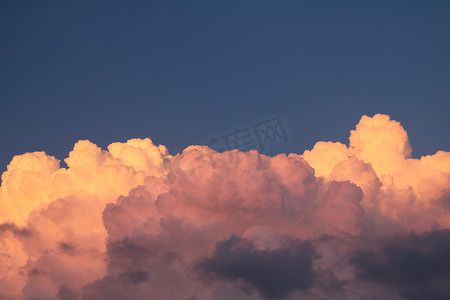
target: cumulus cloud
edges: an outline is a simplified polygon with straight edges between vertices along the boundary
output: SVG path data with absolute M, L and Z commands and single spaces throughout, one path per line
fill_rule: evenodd
M 149 139 L 133 139 L 123 143 L 112 143 L 105 151 L 88 141 L 78 141 L 66 160 L 67 168 L 61 168 L 57 159 L 41 151 L 15 156 L 2 176 L 0 192 L 0 299 L 156 299 L 160 300 L 253 299 L 444 299 L 449 297 L 450 276 L 448 272 L 450 215 L 450 153 L 443 151 L 417 159 L 411 158 L 411 146 L 406 132 L 399 122 L 390 120 L 389 116 L 379 114 L 372 117 L 364 116 L 351 132 L 348 145 L 326 141 L 320 142 L 302 154 L 280 154 L 271 158 L 254 151 L 244 152 L 234 150 L 218 153 L 205 146 L 190 146 L 172 157 L 164 146 L 157 146 Z
M 356 251 L 351 259 L 351 263 L 356 267 L 358 277 L 366 281 L 376 283 L 398 289 L 404 297 L 414 299 L 447 299 L 450 294 L 450 285 L 448 284 L 450 280 L 450 230 L 446 229 L 435 230 L 435 231 L 418 234 L 416 233 L 408 233 L 404 235 L 397 235 L 386 237 L 379 241 L 375 247 Z
M 312 285 L 315 276 L 312 266 L 315 250 L 311 243 L 298 240 L 289 241 L 281 247 L 273 250 L 264 250 L 258 249 L 249 241 L 232 235 L 228 240 L 218 242 L 212 257 L 198 264 L 197 268 L 206 273 L 204 276 L 217 277 L 233 281 L 242 280 L 247 283 L 256 288 L 264 298 L 269 299 L 281 298 L 287 295 L 296 289 L 303 290 L 309 289 Z
M 102 221 L 102 212 L 106 204 L 129 192 L 133 188 L 141 184 L 147 176 L 164 176 L 163 161 L 168 154 L 166 147 L 155 147 L 150 139 L 144 140 L 131 140 L 126 143 L 115 143 L 109 146 L 110 151 L 105 151 L 88 141 L 78 141 L 66 160 L 68 168 L 60 168 L 58 160 L 42 152 L 36 152 L 15 156 L 2 176 L 2 183 L 0 189 L 0 218 L 1 224 L 0 269 L 0 295 L 11 299 L 32 298 L 54 299 L 58 294 L 66 295 L 72 290 L 76 291 L 86 284 L 104 274 L 106 269 L 104 262 L 106 249 L 104 241 L 108 237 Z M 60 285 L 64 288 L 59 293 Z

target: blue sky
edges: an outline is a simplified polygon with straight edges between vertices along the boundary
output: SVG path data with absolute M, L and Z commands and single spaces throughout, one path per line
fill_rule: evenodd
M 403 124 L 409 135 L 415 157 L 449 149 L 450 75 L 450 1 L 143 1 L 8 1 L 0 2 L 0 132 L 2 139 L 0 150 L 0 170 L 4 170 L 14 155 L 41 149 L 63 160 L 78 139 L 88 139 L 104 148 L 110 143 L 136 137 L 150 137 L 158 144 L 165 144 L 171 153 L 177 153 L 189 145 L 203 143 L 210 139 L 278 115 L 282 117 L 289 136 L 289 143 L 282 143 L 266 150 L 267 155 L 282 152 L 302 153 L 320 140 L 347 142 L 349 134 L 363 114 L 386 113 Z

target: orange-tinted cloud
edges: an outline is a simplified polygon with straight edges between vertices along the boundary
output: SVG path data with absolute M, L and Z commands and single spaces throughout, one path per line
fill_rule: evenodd
M 297 154 L 266 156 L 255 151 L 243 152 L 236 150 L 218 153 L 205 146 L 192 146 L 172 157 L 164 146 L 155 146 L 150 139 L 134 139 L 124 143 L 112 143 L 106 152 L 89 141 L 78 141 L 66 161 L 68 168 L 60 168 L 58 160 L 42 152 L 28 153 L 14 157 L 2 179 L 0 190 L 0 299 L 161 299 L 182 300 L 225 299 L 328 299 L 332 296 L 337 299 L 419 299 L 424 292 L 438 299 L 449 295 L 441 286 L 450 284 L 450 274 L 442 268 L 435 272 L 414 262 L 414 257 L 438 265 L 450 260 L 449 251 L 439 252 L 439 244 L 446 250 L 450 239 L 450 153 L 442 151 L 417 159 L 411 158 L 411 148 L 407 134 L 399 122 L 390 120 L 389 116 L 379 114 L 372 117 L 364 116 L 351 133 L 349 145 L 330 142 L 318 142 L 313 149 Z M 431 273 L 432 280 L 412 275 L 403 281 L 393 282 L 379 278 L 379 274 L 393 272 L 399 276 L 420 271 Z M 395 253 L 417 253 L 398 261 Z

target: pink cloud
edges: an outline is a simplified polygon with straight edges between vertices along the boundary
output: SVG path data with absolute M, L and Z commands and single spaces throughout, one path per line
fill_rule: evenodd
M 407 134 L 399 122 L 390 120 L 389 116 L 379 114 L 372 117 L 364 116 L 351 134 L 349 145 L 322 141 L 302 154 L 281 154 L 270 158 L 255 151 L 243 152 L 236 150 L 218 153 L 205 146 L 190 146 L 180 154 L 170 155 L 164 146 L 157 146 L 149 139 L 135 139 L 109 145 L 107 152 L 88 141 L 78 141 L 66 161 L 68 168 L 60 168 L 58 160 L 42 152 L 28 153 L 14 157 L 2 179 L 0 190 L 0 299 L 170 299 L 191 300 L 216 299 L 372 299 L 419 299 L 425 294 L 442 300 L 449 294 L 450 276 L 443 268 L 422 267 L 428 262 L 435 267 L 450 260 L 448 252 L 450 217 L 450 153 L 442 151 L 417 159 L 410 158 L 411 148 Z M 395 274 L 404 278 L 388 280 L 376 274 Z

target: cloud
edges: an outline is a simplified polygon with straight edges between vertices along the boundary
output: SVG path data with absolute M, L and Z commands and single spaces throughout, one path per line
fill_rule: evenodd
M 244 299 L 403 299 L 444 298 L 449 295 L 449 279 L 445 266 L 448 250 L 450 171 L 450 153 L 443 151 L 417 159 L 412 158 L 408 135 L 399 122 L 391 120 L 387 115 L 378 114 L 372 117 L 364 116 L 351 132 L 349 146 L 323 140 L 302 154 L 280 154 L 271 158 L 255 151 L 243 152 L 236 150 L 218 153 L 205 146 L 190 146 L 172 157 L 164 146 L 157 146 L 149 139 L 133 139 L 123 143 L 113 143 L 105 151 L 88 141 L 78 141 L 66 160 L 67 168 L 61 168 L 57 159 L 41 151 L 15 156 L 2 176 L 0 197 L 0 299 L 149 299 L 169 300 Z
M 273 250 L 262 250 L 258 249 L 249 241 L 236 236 L 232 236 L 227 240 L 217 243 L 216 248 L 212 257 L 204 261 L 197 266 L 201 271 L 207 273 L 203 276 L 216 276 L 223 279 L 235 281 L 242 280 L 256 288 L 265 299 L 275 299 L 284 297 L 296 289 L 303 290 L 309 289 L 312 285 L 314 278 L 314 272 L 312 268 L 312 264 L 315 254 L 315 250 L 311 243 L 298 240 L 288 241 L 286 246 Z
M 2 176 L 2 183 L 0 189 L 0 219 L 3 232 L 0 249 L 0 263 L 2 270 L 0 277 L 0 292 L 14 299 L 41 296 L 45 298 L 55 298 L 61 283 L 65 286 L 62 293 L 73 290 L 79 291 L 82 286 L 104 274 L 106 267 L 104 263 L 106 248 L 104 242 L 107 234 L 102 221 L 102 212 L 106 204 L 129 192 L 132 188 L 142 184 L 146 176 L 164 176 L 163 160 L 168 154 L 164 146 L 155 147 L 149 138 L 144 140 L 131 140 L 126 143 L 115 143 L 110 146 L 111 152 L 105 151 L 88 141 L 78 141 L 66 160 L 68 168 L 60 168 L 58 160 L 42 152 L 36 152 L 15 156 Z M 34 233 L 30 236 L 23 236 L 28 232 Z
M 351 263 L 356 267 L 358 278 L 399 289 L 404 296 L 410 299 L 447 299 L 450 293 L 450 230 L 446 229 L 442 229 L 420 234 L 415 233 L 411 233 L 386 237 L 379 241 L 378 246 L 373 249 L 357 250 L 351 260 Z

